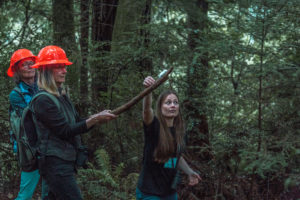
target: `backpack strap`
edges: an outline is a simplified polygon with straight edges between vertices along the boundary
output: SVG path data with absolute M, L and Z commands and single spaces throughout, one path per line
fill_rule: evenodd
M 39 96 L 44 95 L 45 95 L 51 99 L 55 104 L 58 108 L 60 111 L 61 107 L 61 106 L 57 98 L 53 95 L 45 91 L 41 91 L 37 93 L 32 99 L 30 103 L 30 109 L 33 111 L 31 108 L 32 108 L 32 104 Z
M 10 118 L 11 120 L 12 112 L 15 110 L 15 114 L 19 116 L 20 119 L 22 116 L 22 112 L 17 107 L 17 109 L 13 109 L 12 105 L 10 103 L 9 108 L 9 120 L 11 124 Z M 27 104 L 27 103 L 25 99 L 24 95 L 19 86 L 18 85 L 14 87 L 13 90 L 14 91 L 21 97 L 25 104 Z M 16 136 L 11 128 L 9 132 L 10 137 L 10 141 L 13 142 L 14 145 L 16 145 Z M 16 148 L 15 146 L 14 148 Z

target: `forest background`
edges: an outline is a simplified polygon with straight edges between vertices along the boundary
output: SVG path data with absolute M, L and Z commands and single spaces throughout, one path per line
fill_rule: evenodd
M 143 90 L 142 81 L 148 75 L 155 77 L 164 69 L 175 67 L 168 81 L 153 92 L 154 100 L 163 89 L 170 88 L 178 92 L 187 130 L 187 151 L 185 156 L 190 166 L 199 172 L 203 180 L 195 187 L 186 187 L 184 174 L 178 189 L 180 199 L 300 199 L 300 111 L 300 0 L 105 0 L 1 0 L 0 5 L 0 99 L 0 199 L 12 199 L 18 191 L 20 171 L 9 140 L 8 95 L 14 86 L 13 82 L 6 74 L 12 53 L 17 49 L 24 48 L 30 49 L 35 55 L 45 46 L 54 44 L 64 48 L 68 57 L 74 64 L 68 68 L 67 85 L 70 91 L 71 98 L 82 117 L 106 108 L 113 109 L 123 104 Z M 85 199 L 134 199 L 137 178 L 141 167 L 143 147 L 143 128 L 141 114 L 142 106 L 140 102 L 130 110 L 120 115 L 117 120 L 95 128 L 83 137 L 91 152 L 87 169 L 79 169 L 77 179 Z M 34 196 L 39 199 L 40 188 Z

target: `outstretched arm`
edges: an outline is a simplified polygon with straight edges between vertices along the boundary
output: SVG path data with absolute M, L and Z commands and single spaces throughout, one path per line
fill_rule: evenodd
M 114 119 L 117 117 L 116 115 L 112 114 L 110 110 L 106 110 L 102 111 L 89 117 L 86 121 L 86 124 L 88 129 L 92 127 L 93 125 L 105 123 Z
M 153 120 L 154 116 L 152 106 L 152 93 L 150 93 L 144 97 L 143 100 L 143 120 L 146 125 L 149 125 Z M 149 87 L 155 83 L 155 80 L 150 76 L 149 76 L 145 78 L 143 84 L 146 88 Z
M 181 169 L 184 173 L 188 175 L 189 183 L 190 186 L 193 186 L 197 184 L 202 180 L 200 176 L 196 172 L 191 169 L 183 157 L 180 157 L 178 165 L 179 169 Z
M 82 120 L 72 124 L 68 122 L 67 119 L 63 113 L 57 106 L 49 97 L 45 95 L 40 95 L 33 103 L 33 107 L 34 113 L 38 120 L 45 125 L 50 128 L 52 133 L 63 139 L 67 139 L 74 136 L 87 132 L 89 128 L 96 124 L 101 124 L 109 121 L 118 117 L 112 114 L 107 110 L 103 111 L 91 116 L 86 120 Z

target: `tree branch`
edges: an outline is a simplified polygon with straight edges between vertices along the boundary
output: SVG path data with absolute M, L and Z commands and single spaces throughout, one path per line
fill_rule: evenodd
M 172 66 L 161 78 L 157 79 L 155 83 L 152 86 L 145 89 L 138 95 L 133 98 L 125 104 L 115 109 L 110 113 L 112 113 L 116 115 L 118 115 L 128 110 L 137 103 L 145 96 L 154 90 L 168 79 L 168 75 L 172 72 L 173 68 Z

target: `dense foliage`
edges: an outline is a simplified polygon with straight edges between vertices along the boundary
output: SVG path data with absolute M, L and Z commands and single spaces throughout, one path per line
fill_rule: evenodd
M 154 100 L 164 88 L 171 88 L 178 92 L 186 124 L 188 139 L 186 158 L 193 168 L 200 172 L 203 181 L 193 188 L 185 186 L 184 180 L 178 189 L 181 199 L 300 199 L 300 133 L 300 97 L 300 2 L 296 0 L 194 0 L 187 1 L 175 0 L 56 0 L 28 0 L 16 1 L 0 1 L 0 68 L 2 72 L 0 80 L 0 192 L 8 198 L 16 194 L 19 182 L 19 169 L 11 148 L 8 134 L 9 130 L 8 115 L 8 94 L 15 85 L 6 74 L 11 54 L 19 48 L 29 48 L 35 55 L 44 46 L 54 44 L 63 47 L 74 64 L 70 66 L 66 84 L 70 89 L 71 97 L 81 115 L 85 116 L 106 108 L 113 109 L 123 104 L 143 90 L 142 81 L 148 75 L 155 77 L 163 70 L 173 66 L 174 70 L 167 82 L 153 92 Z M 120 115 L 118 120 L 95 128 L 83 137 L 91 152 L 88 169 L 79 169 L 77 177 L 85 199 L 134 199 L 136 182 L 141 165 L 143 144 L 141 110 L 141 102 L 128 111 Z

